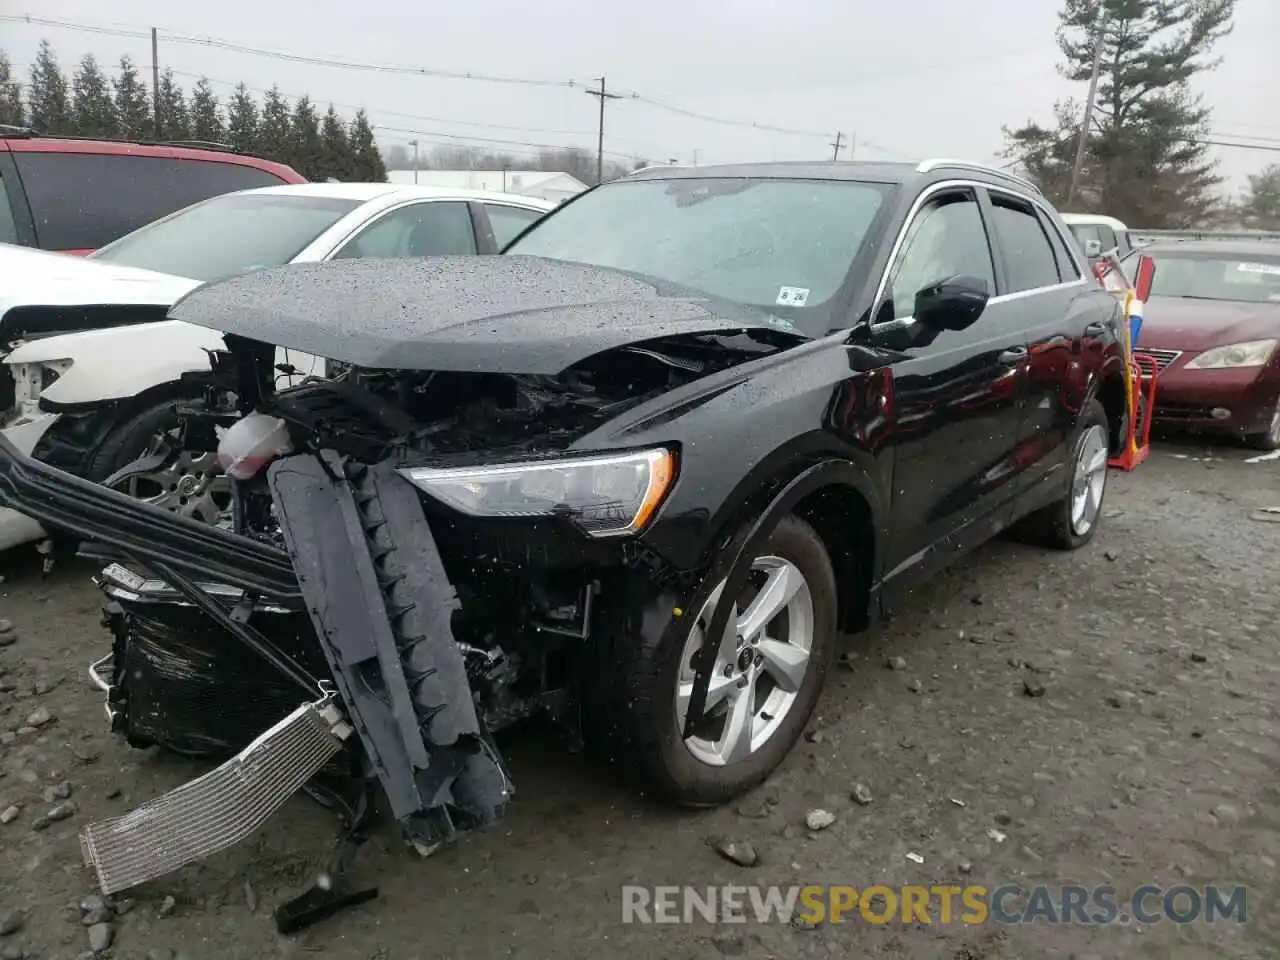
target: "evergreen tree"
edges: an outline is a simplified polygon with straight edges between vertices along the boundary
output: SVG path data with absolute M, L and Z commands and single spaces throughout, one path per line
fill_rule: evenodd
M 16 126 L 24 126 L 26 117 L 21 95 L 21 85 L 13 75 L 11 65 L 6 55 L 0 52 L 0 124 Z
M 175 79 L 172 69 L 166 69 L 161 76 L 159 87 L 160 117 L 160 139 L 170 141 L 182 141 L 191 139 L 190 125 L 184 92 Z
M 318 180 L 323 179 L 320 173 L 322 165 L 322 148 L 319 118 L 309 97 L 303 96 L 295 104 L 292 116 L 292 132 L 289 165 L 309 180 Z
M 350 126 L 348 135 L 353 154 L 353 179 L 362 182 L 385 182 L 387 178 L 387 171 L 374 137 L 371 125 L 363 108 L 356 115 Z
M 219 103 L 207 79 L 202 78 L 194 85 L 188 110 L 188 125 L 191 139 L 216 143 L 220 143 L 227 139 L 227 134 L 220 112 Z
M 82 58 L 72 81 L 73 105 L 73 120 L 78 135 L 95 138 L 113 138 L 119 136 L 120 130 L 107 76 L 102 71 L 95 57 L 90 53 Z
M 353 154 L 346 129 L 332 105 L 330 105 L 321 123 L 321 162 L 317 180 L 325 180 L 331 177 L 341 181 L 350 181 L 355 179 Z
M 230 145 L 236 152 L 249 155 L 257 155 L 259 151 L 259 118 L 257 104 L 243 83 L 240 83 L 229 101 L 228 110 L 227 139 Z
M 288 163 L 292 138 L 292 124 L 288 104 L 277 87 L 273 86 L 265 96 L 261 112 L 258 136 L 258 154 L 266 159 L 284 163 Z
M 1095 44 L 1101 29 L 1102 49 L 1098 94 L 1074 208 L 1102 212 L 1152 228 L 1194 226 L 1209 216 L 1215 203 L 1214 189 L 1221 181 L 1206 151 L 1209 112 L 1190 90 L 1190 80 L 1216 63 L 1208 58 L 1216 42 L 1230 31 L 1235 0 L 1067 0 L 1059 18 L 1058 43 L 1065 59 L 1062 72 L 1071 81 L 1087 84 L 1093 65 Z M 1056 105 L 1053 129 L 1031 123 L 1007 133 L 1009 156 L 1017 159 L 1055 203 L 1065 204 L 1079 135 L 1081 110 L 1073 101 Z
M 118 73 L 114 81 L 115 107 L 121 135 L 128 139 L 150 139 L 154 132 L 150 99 L 146 87 L 141 83 L 136 69 L 130 57 L 126 55 L 119 60 Z
M 60 69 L 49 42 L 42 40 L 35 60 L 30 69 L 27 96 L 27 109 L 30 125 L 41 134 L 71 134 L 75 132 L 71 114 L 67 79 Z
M 1246 226 L 1252 229 L 1275 231 L 1280 229 L 1280 164 L 1272 164 L 1257 175 L 1252 175 L 1248 178 L 1249 186 L 1240 208 L 1240 212 Z

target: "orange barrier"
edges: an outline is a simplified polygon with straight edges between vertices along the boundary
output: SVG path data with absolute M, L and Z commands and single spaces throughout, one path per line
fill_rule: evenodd
M 1129 415 L 1123 453 L 1108 460 L 1109 467 L 1130 471 L 1146 460 L 1150 453 L 1149 440 L 1154 411 L 1159 368 L 1156 360 L 1148 355 L 1137 354 L 1132 356 L 1130 363 Z

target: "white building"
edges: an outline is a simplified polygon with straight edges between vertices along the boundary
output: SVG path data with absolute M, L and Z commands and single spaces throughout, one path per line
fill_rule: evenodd
M 419 169 L 416 173 L 418 185 L 460 189 L 471 189 L 503 192 L 535 197 L 554 202 L 562 202 L 587 189 L 586 184 L 569 174 L 560 172 L 517 170 L 500 170 L 484 171 Z M 389 182 L 400 184 L 415 184 L 415 170 L 394 170 L 388 172 Z

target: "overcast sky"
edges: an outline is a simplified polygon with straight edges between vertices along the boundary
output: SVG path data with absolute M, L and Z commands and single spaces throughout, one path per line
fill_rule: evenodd
M 982 5 L 933 0 L 869 3 L 846 0 L 637 0 L 593 4 L 548 0 L 523 5 L 512 0 L 469 0 L 465 2 L 232 0 L 196 4 L 154 0 L 0 0 L 2 12 L 129 29 L 160 28 L 160 65 L 174 68 L 186 87 L 205 74 L 223 99 L 235 82 L 310 96 L 349 115 L 357 105 L 367 108 L 384 146 L 418 137 L 423 146 L 488 139 L 594 148 L 598 102 L 580 89 L 604 73 L 610 89 L 707 115 L 821 134 L 793 135 L 697 120 L 634 98 L 611 101 L 606 110 L 606 152 L 660 161 L 702 162 L 829 157 L 835 131 L 854 138 L 855 159 L 906 159 L 946 155 L 990 162 L 1002 147 L 1001 127 L 1034 119 L 1049 122 L 1054 99 L 1086 92 L 1058 77 L 1053 36 L 1060 0 L 986 0 Z M 1199 83 L 1214 113 L 1214 135 L 1280 145 L 1280 4 L 1274 0 L 1238 0 L 1235 32 L 1219 46 L 1224 63 Z M 49 38 L 67 72 L 86 51 L 112 62 L 125 52 L 149 66 L 149 41 L 25 24 L 0 23 L 0 45 L 24 72 L 40 39 Z M 358 71 L 285 61 L 165 39 L 167 31 L 312 56 L 579 84 L 536 86 Z M 1280 153 L 1217 148 L 1215 154 L 1235 189 Z M 491 143 L 493 150 L 520 150 L 520 144 Z

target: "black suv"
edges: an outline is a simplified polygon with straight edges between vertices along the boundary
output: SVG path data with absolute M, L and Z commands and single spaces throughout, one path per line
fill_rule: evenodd
M 678 803 L 722 803 L 764 779 L 798 738 L 816 704 L 842 631 L 856 631 L 894 606 L 915 583 L 1012 525 L 1067 550 L 1089 542 L 1099 526 L 1109 452 L 1118 451 L 1126 401 L 1118 304 L 1088 271 L 1060 218 L 1030 182 L 976 165 L 941 160 L 912 165 L 798 163 L 648 170 L 585 192 L 519 235 L 501 256 L 293 265 L 206 284 L 175 304 L 170 317 L 224 331 L 226 344 L 168 454 L 215 448 L 237 491 L 227 530 L 201 525 L 31 461 L 0 442 L 0 501 L 105 546 L 114 652 L 99 671 L 117 727 L 135 742 L 234 751 L 320 690 L 357 731 L 342 748 L 363 756 L 421 849 L 500 812 L 512 786 L 489 732 L 536 712 L 549 712 L 601 754 L 619 760 Z M 275 390 L 274 344 L 331 359 L 330 378 Z M 234 790 L 200 816 L 238 808 Z

